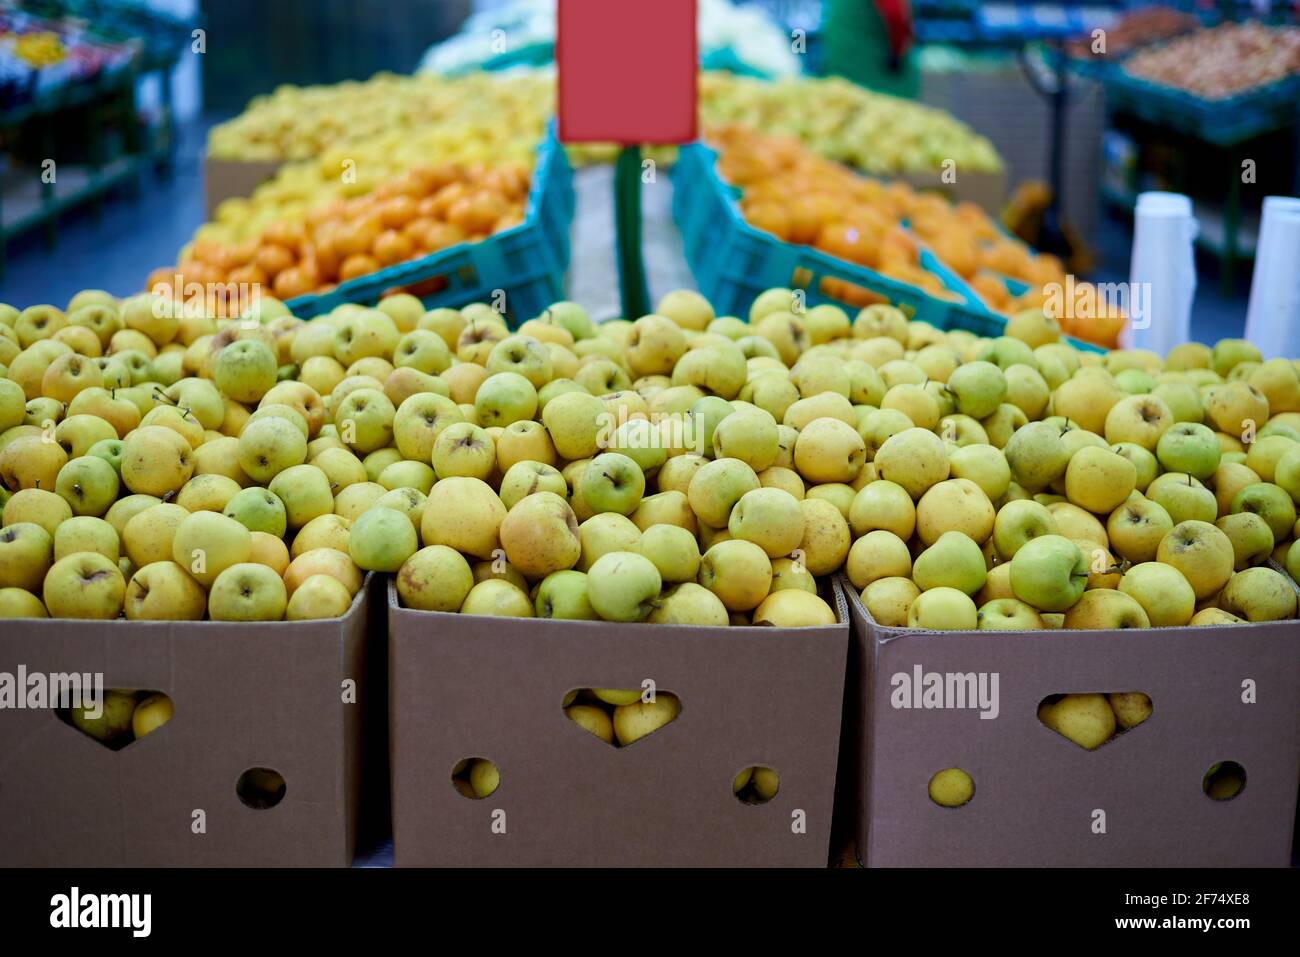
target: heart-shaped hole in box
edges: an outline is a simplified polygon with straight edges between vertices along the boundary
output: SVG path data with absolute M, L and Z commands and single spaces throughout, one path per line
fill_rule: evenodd
M 580 728 L 606 744 L 618 748 L 625 748 L 667 726 L 681 716 L 681 702 L 677 695 L 648 686 L 634 689 L 594 688 L 573 689 L 566 694 L 561 703 L 566 716 Z
M 172 719 L 174 712 L 172 699 L 164 692 L 132 689 L 109 689 L 101 691 L 93 689 L 83 689 L 78 701 L 56 709 L 56 715 L 70 726 L 110 750 L 119 751 L 148 735 L 156 732 Z
M 1049 695 L 1040 702 L 1037 712 L 1040 722 L 1064 738 L 1086 750 L 1092 751 L 1133 730 L 1150 718 L 1153 712 L 1153 702 L 1146 693 L 1139 691 L 1119 692 L 1067 693 Z

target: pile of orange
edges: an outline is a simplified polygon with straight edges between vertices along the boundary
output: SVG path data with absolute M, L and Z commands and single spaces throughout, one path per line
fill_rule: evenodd
M 718 169 L 724 179 L 743 190 L 740 206 L 747 223 L 784 241 L 810 246 L 919 288 L 937 298 L 960 300 L 960 296 L 945 287 L 939 276 L 923 268 L 918 257 L 922 245 L 970 285 L 992 310 L 1009 315 L 1025 309 L 1050 305 L 1048 290 L 1053 284 L 1066 285 L 1066 273 L 1058 258 L 1035 252 L 1001 231 L 983 210 L 971 202 L 953 203 L 937 193 L 918 191 L 907 184 L 867 178 L 822 157 L 793 137 L 766 136 L 744 126 L 710 128 L 706 137 L 719 154 Z M 1113 346 L 1123 319 L 1122 315 L 1075 319 L 1067 314 L 1057 318 L 1068 333 Z M 856 305 L 882 298 L 843 280 L 826 280 L 822 291 Z M 1007 289 L 1005 277 L 1028 284 L 1029 289 L 1017 297 Z
M 343 282 L 465 242 L 476 241 L 524 222 L 531 170 L 520 164 L 477 166 L 449 163 L 438 166 L 415 168 L 386 181 L 364 196 L 334 200 L 311 210 L 302 220 L 274 223 L 255 238 L 231 245 L 200 239 L 186 247 L 176 267 L 163 267 L 150 274 L 146 288 L 155 292 L 173 289 L 178 279 L 186 286 L 265 286 L 280 300 L 326 291 Z M 219 293 L 211 304 L 216 315 L 224 315 L 222 297 Z

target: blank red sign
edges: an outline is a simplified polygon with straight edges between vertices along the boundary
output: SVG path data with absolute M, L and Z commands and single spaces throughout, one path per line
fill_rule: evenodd
M 558 0 L 557 50 L 559 135 L 563 142 L 613 142 L 623 144 L 677 144 L 695 140 L 697 127 L 697 79 L 696 0 Z

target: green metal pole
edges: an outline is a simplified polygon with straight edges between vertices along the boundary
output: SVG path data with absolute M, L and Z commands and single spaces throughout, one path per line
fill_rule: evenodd
M 641 247 L 641 154 L 638 146 L 627 146 L 622 149 L 615 166 L 615 213 L 621 300 L 624 319 L 634 320 L 650 312 L 650 299 Z

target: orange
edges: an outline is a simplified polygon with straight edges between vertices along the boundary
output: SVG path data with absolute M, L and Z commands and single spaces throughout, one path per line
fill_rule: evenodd
M 415 251 L 414 242 L 402 232 L 390 229 L 381 234 L 376 240 L 372 249 L 373 257 L 381 264 L 387 266 L 410 259 Z
M 253 264 L 269 277 L 273 278 L 281 272 L 294 264 L 295 258 L 288 248 L 274 243 L 269 243 L 262 246 L 257 252 L 253 260 Z
M 370 274 L 381 268 L 380 262 L 373 256 L 367 253 L 362 253 L 348 256 L 339 267 L 339 276 L 340 282 L 345 282 L 350 279 Z

